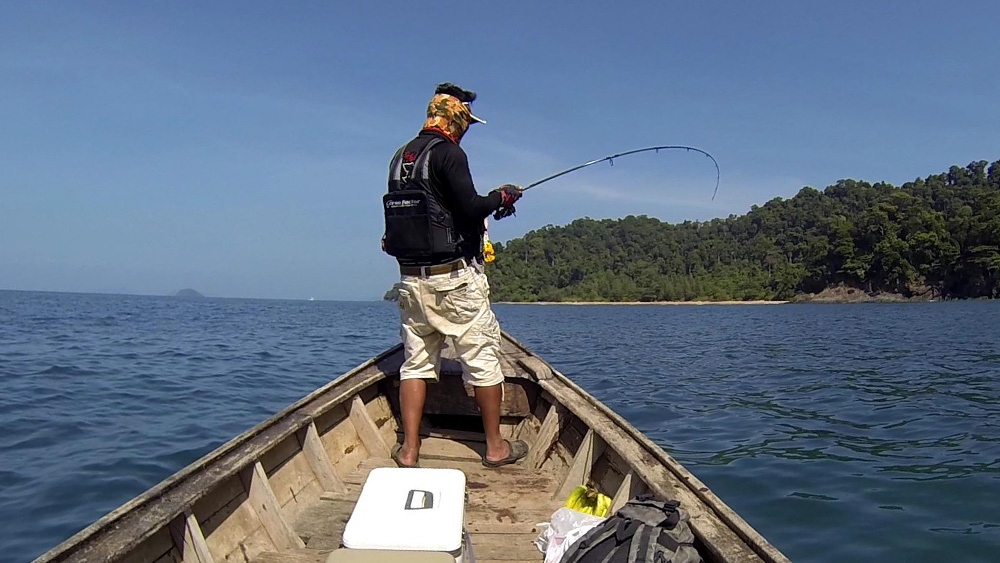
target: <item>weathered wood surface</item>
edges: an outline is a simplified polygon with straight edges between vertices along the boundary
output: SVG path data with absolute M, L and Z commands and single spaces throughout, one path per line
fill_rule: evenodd
M 247 491 L 250 504 L 257 513 L 259 519 L 276 547 L 280 549 L 301 548 L 304 544 L 291 527 L 285 517 L 270 485 L 266 474 L 260 462 L 256 462 L 241 473 L 241 478 Z
M 346 490 L 345 485 L 336 474 L 332 463 L 320 440 L 315 424 L 311 422 L 304 431 L 300 431 L 300 443 L 309 465 L 325 491 L 342 492 Z
M 532 542 L 537 538 L 538 533 L 500 533 L 496 534 L 484 533 L 471 533 L 470 537 L 476 561 L 486 560 L 505 561 L 532 561 L 536 563 L 543 561 L 544 556 Z
M 296 434 L 288 437 L 263 454 L 258 460 L 266 473 L 269 485 L 278 503 L 286 517 L 293 518 L 303 507 L 303 503 L 319 495 L 323 490 L 308 462 L 297 436 L 302 433 L 301 428 Z
M 361 439 L 349 418 L 348 409 L 349 403 L 335 406 L 325 413 L 314 420 L 322 444 L 334 466 L 334 472 L 342 480 L 353 471 L 359 463 L 368 457 L 368 451 L 362 444 Z
M 611 509 L 611 513 L 617 512 L 621 508 L 631 499 L 638 495 L 644 487 L 634 471 L 629 471 L 625 476 L 614 495 L 612 499 Z
M 301 549 L 289 550 L 281 552 L 265 552 L 258 556 L 253 563 L 325 563 L 329 555 L 331 550 L 321 550 L 315 549 L 303 548 Z
M 350 372 L 303 398 L 264 422 L 235 438 L 146 492 L 118 508 L 41 556 L 33 563 L 46 563 L 112 561 L 122 557 L 156 532 L 167 527 L 172 520 L 221 483 L 244 468 L 277 443 L 310 423 L 314 417 L 391 374 L 397 373 L 402 360 L 402 346 L 396 346 L 359 366 Z
M 174 543 L 170 530 L 165 527 L 152 535 L 123 557 L 118 563 L 147 563 L 151 561 L 180 561 L 181 557 L 180 553 Z
M 366 449 L 368 450 L 370 456 L 377 457 L 386 458 L 390 457 L 390 449 L 381 435 L 377 426 L 366 409 L 365 404 L 360 396 L 355 396 L 351 402 L 349 417 Z
M 182 517 L 178 517 L 171 525 L 171 533 L 173 537 L 174 544 L 181 547 L 183 563 L 215 563 L 210 552 L 197 519 L 192 512 L 188 511 Z
M 356 494 L 342 499 L 329 497 L 324 494 L 324 498 L 310 506 L 303 511 L 295 525 L 296 531 L 303 539 L 307 548 L 315 550 L 332 550 L 340 547 L 344 530 L 352 512 L 357 498 Z
M 570 466 L 566 476 L 553 498 L 565 501 L 574 488 L 589 484 L 591 470 L 595 462 L 603 453 L 606 446 L 605 442 L 591 429 L 586 434 Z
M 547 413 L 536 438 L 530 445 L 529 453 L 522 463 L 527 467 L 540 468 L 547 457 L 550 450 L 557 440 L 562 428 L 567 422 L 566 409 L 558 404 L 552 404 Z

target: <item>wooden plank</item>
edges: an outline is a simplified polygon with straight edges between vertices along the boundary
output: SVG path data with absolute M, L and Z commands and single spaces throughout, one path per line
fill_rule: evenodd
M 539 510 L 527 512 L 518 511 L 517 517 L 510 518 L 502 514 L 498 518 L 497 513 L 478 510 L 469 510 L 467 514 L 467 521 L 466 528 L 469 533 L 513 534 L 530 533 L 537 537 L 541 531 L 538 524 L 550 521 L 554 510 L 544 511 Z
M 594 463 L 603 453 L 606 446 L 605 442 L 590 429 L 585 435 L 570 466 L 566 476 L 559 488 L 553 496 L 554 499 L 565 500 L 576 487 L 588 484 Z
M 397 428 L 397 423 L 390 404 L 386 396 L 380 393 L 370 401 L 366 403 L 366 407 L 370 415 L 374 421 L 384 441 L 388 444 L 392 444 L 396 437 L 396 431 L 402 428 Z
M 258 460 L 267 474 L 273 477 L 275 471 L 297 455 L 301 450 L 299 442 L 293 434 L 275 444 L 261 455 Z
M 273 551 L 277 549 L 263 526 L 258 526 L 251 534 L 235 544 L 233 549 L 221 555 L 219 555 L 215 548 L 212 548 L 216 563 L 248 563 L 254 561 L 257 556 L 264 552 Z M 248 511 L 253 512 L 248 506 Z M 210 548 L 212 547 L 209 538 Z
M 526 467 L 537 468 L 541 467 L 549 451 L 558 438 L 561 429 L 568 419 L 567 412 L 561 405 L 552 404 L 547 413 L 535 441 L 531 445 L 528 453 L 523 463 Z
M 269 552 L 261 553 L 252 563 L 324 563 L 329 556 L 331 550 L 322 550 L 305 548 L 280 552 Z
M 296 530 L 305 541 L 306 545 L 309 549 L 326 550 L 337 549 L 341 543 L 343 531 L 353 511 L 356 499 L 350 500 L 322 500 L 307 508 L 300 516 L 296 524 Z
M 179 554 L 176 547 L 168 526 L 157 531 L 147 539 L 136 546 L 136 548 L 124 555 L 117 563 L 148 563 L 166 558 L 168 559 Z
M 294 435 L 289 438 L 296 446 L 297 454 L 271 471 L 264 470 L 268 477 L 269 485 L 283 513 L 288 520 L 292 521 L 297 513 L 306 505 L 316 500 L 322 491 L 322 487 L 316 478 L 303 452 L 299 449 L 298 440 Z M 264 463 L 262 458 L 261 463 L 263 468 Z
M 334 466 L 334 472 L 342 481 L 355 470 L 360 463 L 369 458 L 368 451 L 362 444 L 361 439 L 349 417 L 348 410 L 339 405 L 329 410 L 327 414 L 315 421 L 321 442 Z
M 379 431 L 374 421 L 369 414 L 363 401 L 360 396 L 355 396 L 351 403 L 349 416 L 352 423 L 366 449 L 371 457 L 375 457 L 390 458 L 390 451 Z
M 195 514 L 203 533 L 206 537 L 210 536 L 213 532 L 228 516 L 242 500 L 246 498 L 245 490 L 238 476 L 232 476 L 224 481 L 208 494 L 195 503 L 189 510 Z
M 524 417 L 514 428 L 510 435 L 510 439 L 522 439 L 521 436 L 524 431 L 526 426 L 528 425 L 529 417 Z
M 522 367 L 537 381 L 551 379 L 553 376 L 553 370 L 550 369 L 548 365 L 536 357 L 530 356 L 525 356 L 517 360 L 517 363 Z
M 481 559 L 507 561 L 534 561 L 539 562 L 543 560 L 544 556 L 533 543 L 538 535 L 533 533 L 507 534 L 471 533 L 470 537 L 473 548 L 473 553 L 477 561 Z
M 153 563 L 183 563 L 182 558 L 178 550 L 175 548 L 153 561 Z M 128 563 L 124 559 L 118 563 Z M 144 561 L 143 563 L 148 563 L 148 561 Z
M 561 475 L 565 475 L 572 461 L 574 454 L 562 441 L 557 440 L 550 450 L 548 455 L 543 462 L 541 469 Z
M 249 501 L 272 541 L 278 549 L 301 548 L 305 545 L 286 520 L 271 488 L 266 474 L 258 460 L 240 474 L 248 494 Z
M 611 507 L 611 513 L 613 514 L 623 507 L 627 502 L 639 493 L 641 482 L 636 476 L 634 471 L 628 471 L 613 497 Z
M 241 494 L 207 520 L 198 520 L 210 552 L 216 563 L 222 563 L 230 559 L 230 555 L 247 553 L 246 557 L 252 557 L 261 552 L 276 549 L 263 527 L 257 514 L 248 501 L 242 482 L 237 475 L 235 480 L 240 489 Z
M 485 441 L 463 441 L 430 436 L 422 439 L 420 450 L 420 459 L 432 459 L 464 461 L 481 462 L 482 457 L 485 453 L 486 447 Z
M 459 440 L 467 442 L 477 442 L 486 443 L 485 433 L 481 432 L 466 431 L 443 428 L 430 428 L 422 427 L 419 434 L 423 437 L 441 438 L 453 440 Z
M 482 467 L 481 460 L 469 461 L 441 460 L 430 458 L 421 467 L 459 469 L 465 473 L 471 502 L 482 491 L 494 488 L 502 494 L 525 492 L 536 494 L 540 491 L 547 493 L 538 497 L 547 503 L 552 501 L 549 496 L 559 482 L 558 476 L 546 471 L 532 470 L 515 464 L 496 468 Z M 361 486 L 372 469 L 379 467 L 394 467 L 395 465 L 391 460 L 369 459 L 359 466 L 358 470 L 345 478 L 349 491 L 354 486 Z M 512 506 L 510 502 L 506 502 L 505 506 Z
M 182 553 L 183 563 L 214 563 L 214 559 L 211 554 L 197 519 L 193 513 L 189 511 L 184 514 L 183 518 L 177 518 L 171 525 L 171 533 L 176 544 Z
M 515 429 L 513 437 L 531 443 L 537 436 L 541 426 L 542 420 L 547 411 L 545 411 L 541 401 L 539 400 L 535 410 L 538 411 L 539 407 L 542 407 L 542 417 L 537 417 L 534 413 L 521 419 Z
M 286 502 L 280 504 L 282 512 L 288 522 L 294 522 L 300 513 L 307 507 L 318 500 L 320 496 L 324 491 L 316 479 L 311 479 L 306 487 L 300 490 Z M 307 467 L 304 471 L 308 472 L 310 471 Z
M 309 423 L 304 432 L 300 430 L 300 442 L 307 461 L 324 491 L 337 492 L 343 492 L 347 489 L 344 484 L 336 474 L 332 463 L 320 440 L 315 423 Z

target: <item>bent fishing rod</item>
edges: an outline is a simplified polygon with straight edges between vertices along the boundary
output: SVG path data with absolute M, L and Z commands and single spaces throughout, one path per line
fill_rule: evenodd
M 680 145 L 664 145 L 660 146 L 654 146 L 633 150 L 611 155 L 582 164 L 562 171 L 531 183 L 523 188 L 523 192 L 541 184 L 570 173 L 602 162 L 607 161 L 613 166 L 615 159 L 626 156 L 644 152 L 653 151 L 657 153 L 661 150 L 666 150 L 683 149 L 687 151 L 693 151 L 704 155 L 712 161 L 715 167 L 716 173 L 716 182 L 712 198 L 714 200 L 719 187 L 721 175 L 718 163 L 714 157 L 706 151 L 695 147 Z

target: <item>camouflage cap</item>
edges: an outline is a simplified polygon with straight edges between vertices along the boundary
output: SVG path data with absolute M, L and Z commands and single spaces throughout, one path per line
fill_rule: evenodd
M 476 92 L 464 89 L 452 83 L 445 82 L 438 85 L 435 90 L 435 94 L 446 94 L 455 97 L 469 108 L 471 117 L 473 121 L 485 124 L 487 122 L 471 113 L 472 103 L 477 98 Z
M 460 140 L 467 130 L 472 121 L 485 122 L 472 114 L 468 104 L 461 101 L 455 96 L 448 94 L 435 94 L 427 107 L 427 118 L 424 124 L 423 129 L 432 129 L 440 131 L 456 142 Z

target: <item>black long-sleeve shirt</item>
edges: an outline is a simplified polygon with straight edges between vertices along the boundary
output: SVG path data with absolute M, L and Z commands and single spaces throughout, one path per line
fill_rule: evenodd
M 434 137 L 445 140 L 432 149 L 429 158 L 429 178 L 432 185 L 437 189 L 443 204 L 453 216 L 456 231 L 463 239 L 459 253 L 453 256 L 434 257 L 432 263 L 442 263 L 459 258 L 471 259 L 479 255 L 481 250 L 484 219 L 501 206 L 503 196 L 498 192 L 492 192 L 485 196 L 481 196 L 477 193 L 472 178 L 467 156 L 463 149 L 448 137 L 438 132 L 430 130 L 422 130 L 415 140 L 423 140 L 413 148 L 422 147 Z M 399 260 L 402 265 L 424 264 L 407 260 Z

